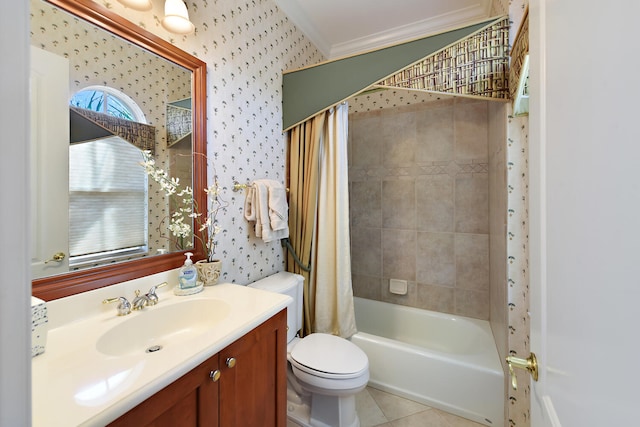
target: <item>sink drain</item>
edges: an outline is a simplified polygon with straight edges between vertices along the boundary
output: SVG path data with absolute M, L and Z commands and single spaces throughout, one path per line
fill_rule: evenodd
M 146 349 L 145 353 L 151 353 L 156 352 L 162 349 L 162 346 L 160 345 L 155 345 Z

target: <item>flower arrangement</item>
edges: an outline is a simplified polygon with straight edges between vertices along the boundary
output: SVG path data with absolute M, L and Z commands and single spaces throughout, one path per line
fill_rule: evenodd
M 174 212 L 169 218 L 168 229 L 175 238 L 176 245 L 181 249 L 193 247 L 194 239 L 198 239 L 206 250 L 208 261 L 214 261 L 217 242 L 215 238 L 220 231 L 216 218 L 219 211 L 225 207 L 219 196 L 220 188 L 216 179 L 213 184 L 204 190 L 208 197 L 208 208 L 205 216 L 199 209 L 197 202 L 194 198 L 192 188 L 188 186 L 182 188 L 178 178 L 170 177 L 168 172 L 156 166 L 155 160 L 150 151 L 146 150 L 142 152 L 144 160 L 141 164 L 149 177 L 159 184 L 162 190 L 173 204 Z

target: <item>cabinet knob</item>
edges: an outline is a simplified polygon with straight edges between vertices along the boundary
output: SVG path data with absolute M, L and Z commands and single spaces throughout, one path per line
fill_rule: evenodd
M 220 379 L 221 373 L 220 371 L 216 369 L 215 371 L 211 371 L 210 374 L 210 378 L 211 378 L 213 382 L 217 382 Z
M 226 359 L 226 364 L 229 368 L 233 368 L 236 364 L 236 359 L 232 357 L 230 357 Z

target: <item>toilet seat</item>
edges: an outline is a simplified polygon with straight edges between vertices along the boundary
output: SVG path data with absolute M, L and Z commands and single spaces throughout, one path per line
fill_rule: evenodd
M 325 333 L 315 333 L 305 337 L 297 342 L 291 351 L 289 359 L 292 365 L 301 371 L 311 375 L 327 379 L 344 380 L 358 378 L 368 373 L 368 359 L 365 353 L 356 345 L 345 339 Z

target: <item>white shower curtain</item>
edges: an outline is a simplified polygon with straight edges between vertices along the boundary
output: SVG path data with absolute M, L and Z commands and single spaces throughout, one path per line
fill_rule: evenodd
M 315 309 L 313 323 L 315 331 L 329 333 L 343 337 L 349 337 L 356 332 L 351 275 L 351 266 L 349 224 L 348 164 L 347 151 L 348 119 L 348 105 L 343 103 L 327 111 L 320 150 L 316 225 L 313 238 L 311 283 L 315 283 L 314 296 Z
M 347 148 L 348 120 L 348 107 L 346 103 L 325 111 L 295 127 L 289 132 L 289 201 L 290 205 L 289 220 L 291 244 L 304 265 L 311 265 L 311 271 L 306 271 L 295 263 L 291 252 L 287 258 L 287 270 L 304 276 L 304 335 L 314 332 L 323 332 L 345 337 L 353 335 L 356 331 L 351 278 L 348 191 Z

